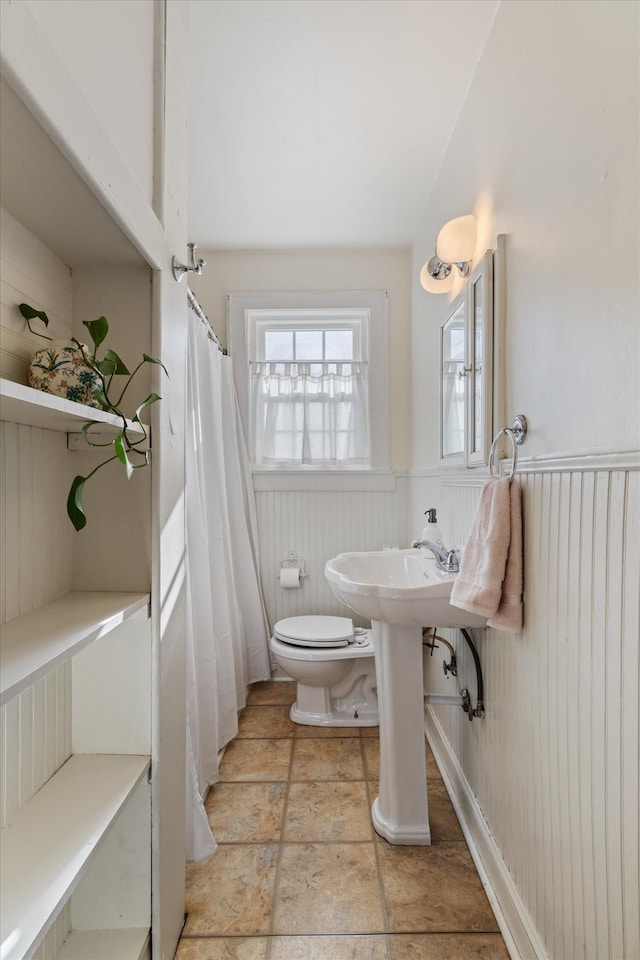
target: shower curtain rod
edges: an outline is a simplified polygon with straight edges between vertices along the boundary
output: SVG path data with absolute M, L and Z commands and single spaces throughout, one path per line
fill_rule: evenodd
M 215 343 L 218 349 L 223 355 L 227 355 L 227 352 L 220 342 L 210 322 L 192 290 L 187 287 L 187 297 L 189 305 L 200 321 L 206 325 L 209 339 Z

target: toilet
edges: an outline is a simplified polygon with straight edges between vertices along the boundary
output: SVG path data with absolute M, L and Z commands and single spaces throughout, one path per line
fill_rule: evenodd
M 373 643 L 370 630 L 355 628 L 351 619 L 337 616 L 298 616 L 281 620 L 275 624 L 274 633 L 269 642 L 270 648 L 280 668 L 297 683 L 296 700 L 289 711 L 292 722 L 306 725 L 355 727 L 378 726 L 378 706 Z

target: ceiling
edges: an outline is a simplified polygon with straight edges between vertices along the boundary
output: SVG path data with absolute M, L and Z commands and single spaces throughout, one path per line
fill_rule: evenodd
M 189 235 L 204 249 L 377 247 L 410 245 L 415 236 L 448 143 L 486 41 L 499 0 L 200 0 L 190 5 L 190 162 Z

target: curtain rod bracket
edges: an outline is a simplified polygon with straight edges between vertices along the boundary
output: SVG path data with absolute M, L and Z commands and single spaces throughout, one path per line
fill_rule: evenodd
M 188 258 L 188 263 L 185 265 L 180 263 L 175 256 L 172 259 L 172 270 L 174 278 L 179 283 L 183 276 L 190 272 L 201 275 L 206 262 L 200 258 L 195 260 L 195 252 L 197 245 L 193 243 L 187 243 L 189 253 Z

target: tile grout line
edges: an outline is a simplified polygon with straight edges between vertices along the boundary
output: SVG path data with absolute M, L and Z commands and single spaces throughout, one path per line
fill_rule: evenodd
M 281 878 L 285 827 L 288 808 L 290 787 L 291 786 L 295 748 L 295 729 L 290 739 L 291 747 L 288 768 L 288 772 L 285 789 L 280 830 L 280 839 L 278 843 L 278 853 L 271 905 L 269 929 L 269 938 L 266 945 L 265 960 L 270 960 L 272 946 L 275 933 L 275 917 L 278 892 Z
M 382 878 L 379 850 L 379 844 L 377 835 L 370 816 L 370 826 L 371 830 L 378 883 L 380 900 L 385 931 L 385 943 L 387 960 L 392 960 L 391 943 L 389 937 L 389 920 Z M 363 767 L 365 775 L 366 790 L 370 810 L 375 798 L 373 798 L 372 781 L 369 777 L 364 744 L 365 738 L 361 733 L 360 738 L 361 752 Z
M 264 739 L 273 740 L 285 739 L 290 741 L 291 746 L 288 764 L 286 780 L 270 781 L 230 781 L 237 783 L 284 783 L 285 788 L 280 829 L 280 839 L 276 842 L 278 848 L 276 868 L 272 894 L 269 924 L 269 931 L 266 936 L 265 960 L 269 960 L 273 943 L 276 899 L 280 883 L 284 833 L 293 764 L 295 737 L 295 728 L 293 728 L 290 735 L 285 737 L 240 737 L 236 735 L 235 739 L 248 740 Z M 245 706 L 262 707 L 273 707 L 277 706 L 286 710 L 290 709 L 290 704 L 283 703 L 271 704 L 267 703 L 257 704 L 248 704 Z
M 315 939 L 337 936 L 350 939 L 354 937 L 380 938 L 380 947 L 384 943 L 384 954 L 388 960 L 392 960 L 396 936 L 454 936 L 461 937 L 483 935 L 502 941 L 501 933 L 497 929 L 477 930 L 426 929 L 391 931 L 383 878 L 383 844 L 369 819 L 369 841 L 337 839 L 330 838 L 313 842 L 321 846 L 334 843 L 348 845 L 373 843 L 383 928 L 379 933 L 366 930 L 341 933 L 331 931 L 310 933 L 294 932 L 278 934 L 275 930 L 275 915 L 279 894 L 279 888 L 286 875 L 283 861 L 285 842 L 293 846 L 304 845 L 313 841 L 297 840 L 285 841 L 287 819 L 290 805 L 294 803 L 290 795 L 294 784 L 340 784 L 363 783 L 370 810 L 374 797 L 375 784 L 380 778 L 369 775 L 366 741 L 373 738 L 369 728 L 358 728 L 357 734 L 343 737 L 315 737 L 305 729 L 303 737 L 301 725 L 293 725 L 287 734 L 264 737 L 240 737 L 241 740 L 268 740 L 274 742 L 284 739 L 289 743 L 289 755 L 285 779 L 273 780 L 241 780 L 219 781 L 238 786 L 249 786 L 255 784 L 278 784 L 284 787 L 284 791 L 279 832 L 274 831 L 279 838 L 271 842 L 278 845 L 272 892 L 270 917 L 267 934 L 191 934 L 180 939 L 194 941 L 212 939 L 222 941 L 228 939 L 237 940 L 265 941 L 264 960 L 270 960 L 277 948 L 274 942 L 280 937 L 294 940 L 299 937 L 311 937 Z M 341 778 L 325 779 L 293 780 L 297 740 L 303 741 L 314 739 L 329 743 L 336 739 L 347 740 L 358 739 L 360 760 L 364 779 L 348 780 Z M 220 842 L 221 846 L 227 843 L 236 846 L 255 845 L 257 841 L 235 841 Z M 466 841 L 450 839 L 441 841 L 443 846 L 452 846 Z M 286 711 L 288 704 L 251 704 L 251 706 L 281 707 Z M 426 779 L 442 784 L 442 778 L 437 775 Z

